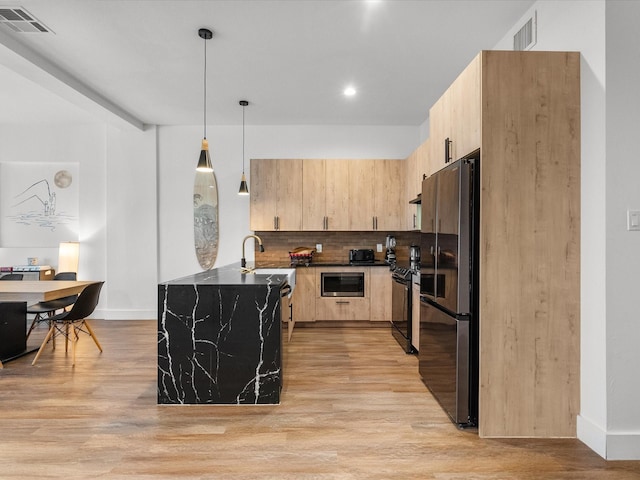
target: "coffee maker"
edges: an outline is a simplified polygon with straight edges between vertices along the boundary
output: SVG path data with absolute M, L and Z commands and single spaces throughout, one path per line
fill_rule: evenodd
M 395 264 L 396 260 L 396 256 L 395 252 L 396 242 L 395 237 L 391 235 L 387 235 L 386 240 L 386 245 L 385 262 L 391 265 Z
M 410 248 L 410 268 L 413 272 L 417 272 L 420 268 L 420 247 L 416 245 L 411 245 Z

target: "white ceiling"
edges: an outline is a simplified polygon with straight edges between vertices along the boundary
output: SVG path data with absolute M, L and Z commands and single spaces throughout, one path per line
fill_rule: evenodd
M 239 124 L 242 120 L 241 98 L 250 100 L 245 112 L 247 124 L 310 124 L 419 125 L 428 117 L 428 109 L 479 50 L 492 48 L 527 10 L 534 0 L 214 0 L 0 0 L 0 6 L 23 7 L 55 33 L 16 33 L 0 25 L 0 123 L 81 122 L 115 119 L 126 124 L 186 125 L 203 123 L 203 76 L 204 40 L 198 37 L 197 29 L 204 26 L 214 31 L 214 39 L 207 41 L 207 124 Z M 346 85 L 353 84 L 359 93 L 348 99 L 341 94 Z

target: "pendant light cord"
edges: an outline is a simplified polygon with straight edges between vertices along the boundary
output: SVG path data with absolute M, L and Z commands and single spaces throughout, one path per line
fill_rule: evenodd
M 207 89 L 206 80 L 207 74 L 206 76 L 207 70 L 207 58 L 206 49 L 207 39 L 204 39 L 204 77 L 203 81 L 204 91 L 204 106 L 203 121 L 204 129 L 203 138 L 206 139 L 206 113 L 207 107 L 206 109 L 207 103 L 206 101 L 207 97 Z
M 243 121 L 242 136 L 242 155 L 243 167 L 242 172 L 244 176 L 245 170 L 245 105 L 243 105 L 242 108 L 243 115 L 242 117 Z

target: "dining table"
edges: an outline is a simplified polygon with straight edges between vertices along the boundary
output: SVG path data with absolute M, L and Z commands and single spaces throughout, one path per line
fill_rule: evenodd
M 97 282 L 93 281 L 70 281 L 57 280 L 53 281 L 0 281 L 0 368 L 3 368 L 3 363 L 23 356 L 37 350 L 38 346 L 31 349 L 27 348 L 26 334 L 27 328 L 27 317 L 26 310 L 28 305 L 44 301 L 49 301 L 81 293 L 87 286 Z

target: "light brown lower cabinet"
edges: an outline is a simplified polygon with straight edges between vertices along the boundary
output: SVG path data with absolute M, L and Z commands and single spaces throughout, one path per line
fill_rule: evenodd
M 412 338 L 411 342 L 413 347 L 419 352 L 420 346 L 420 283 L 412 283 L 412 320 L 411 324 L 412 332 Z
M 361 297 L 318 297 L 316 300 L 316 316 L 318 320 L 339 321 L 348 321 L 361 320 L 368 321 L 370 314 L 370 303 L 369 298 Z
M 370 267 L 369 281 L 371 294 L 370 299 L 370 321 L 391 321 L 392 312 L 391 308 L 392 288 L 392 281 L 390 269 L 383 267 Z
M 391 321 L 391 274 L 388 268 L 382 267 L 346 267 L 300 267 L 296 269 L 296 284 L 292 298 L 293 308 L 293 315 L 296 322 L 333 321 Z M 321 283 L 322 273 L 337 273 L 335 272 L 364 273 L 365 291 L 363 297 L 321 297 Z
M 316 309 L 315 300 L 318 287 L 316 285 L 316 269 L 309 267 L 300 267 L 296 269 L 296 283 L 292 297 L 292 301 L 293 315 L 296 322 L 312 322 L 316 320 Z
M 336 267 L 316 267 L 316 284 L 317 286 L 315 299 L 316 315 L 316 320 L 338 321 L 369 320 L 370 312 L 370 267 L 365 267 L 338 266 Z M 350 274 L 361 273 L 364 275 L 364 297 L 323 297 L 321 294 L 323 274 L 331 274 L 346 273 Z

